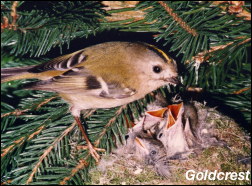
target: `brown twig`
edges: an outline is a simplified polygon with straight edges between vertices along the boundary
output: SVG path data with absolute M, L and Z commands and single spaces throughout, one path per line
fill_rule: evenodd
M 34 136 L 39 134 L 45 127 L 45 125 L 43 125 L 39 127 L 38 130 L 29 135 L 28 140 L 32 139 Z
M 20 138 L 21 139 L 16 140 L 12 143 L 13 144 L 9 146 L 2 150 L 4 152 L 1 155 L 2 158 L 4 156 L 8 153 L 17 145 L 21 145 L 25 140 L 27 137 L 23 137 L 27 135 L 28 134 L 25 134 L 25 135 Z M 30 140 L 40 133 L 45 127 L 45 125 L 42 125 L 36 129 L 39 129 L 37 130 L 28 136 L 28 141 L 29 140 Z M 45 122 L 49 119 L 47 119 L 43 122 Z
M 97 147 L 99 144 L 102 137 L 106 134 L 107 130 L 107 128 L 111 126 L 116 120 L 118 115 L 120 115 L 122 112 L 125 107 L 126 109 L 126 105 L 124 105 L 120 107 L 115 114 L 115 116 L 109 120 L 107 124 L 105 125 L 103 130 L 100 134 L 96 141 L 94 143 L 95 146 Z
M 2 157 L 3 157 L 11 151 L 15 146 L 20 145 L 18 146 L 22 145 L 25 140 L 25 137 L 24 136 L 19 139 L 14 141 L 12 145 L 9 146 L 2 150 L 1 158 Z M 43 125 L 39 127 L 38 130 L 29 135 L 28 140 L 30 140 L 40 133 L 45 127 L 45 125 Z
M 28 111 L 32 109 L 33 107 L 32 105 L 31 108 L 22 110 L 18 109 L 17 109 L 12 112 L 6 113 L 1 115 L 1 118 L 11 115 L 18 116 L 22 115 L 23 113 Z M 38 109 L 52 100 L 58 97 L 59 96 L 54 96 L 52 97 L 47 99 L 42 102 L 36 106 L 35 110 L 39 110 Z
M 37 106 L 35 110 L 39 110 L 38 109 L 52 100 L 58 97 L 59 96 L 54 96 L 50 98 L 49 98 L 37 105 Z
M 11 115 L 18 116 L 22 115 L 23 113 L 28 111 L 31 109 L 25 109 L 23 110 L 17 109 L 12 112 L 6 113 L 1 115 L 1 118 Z
M 194 36 L 194 37 L 198 35 L 198 34 L 195 29 L 191 28 L 185 21 L 182 21 L 184 20 L 177 15 L 179 14 L 174 13 L 172 8 L 171 8 L 163 1 L 158 1 L 159 4 L 168 12 L 170 16 L 172 16 L 175 21 L 178 22 L 179 25 L 189 33 Z
M 195 56 L 191 58 L 193 59 L 192 60 L 196 62 L 197 63 L 201 63 L 209 59 L 210 58 L 210 54 L 213 52 L 217 51 L 218 50 L 222 50 L 229 46 L 233 44 L 235 42 L 230 42 L 224 45 L 215 46 L 210 48 L 210 50 L 205 51 L 201 52 Z M 252 38 L 247 38 L 247 39 L 237 44 L 238 45 L 236 46 L 241 45 L 245 43 L 250 41 L 251 39 Z M 191 62 L 188 59 L 187 63 Z M 238 37 L 237 39 L 239 39 Z
M 65 177 L 63 180 L 63 181 L 60 182 L 59 185 L 65 185 L 67 184 L 67 180 L 68 182 L 77 172 L 85 167 L 87 167 L 89 164 L 86 160 L 82 159 L 83 160 L 79 160 L 79 164 L 77 164 L 77 166 L 71 170 L 71 172 L 70 176 Z
M 20 139 L 14 141 L 12 145 L 11 145 L 6 148 L 2 149 L 1 157 L 3 157 L 7 154 L 17 145 L 21 145 L 24 141 L 25 137 L 21 137 Z
M 93 109 L 91 110 L 87 113 L 84 113 L 86 114 L 82 117 L 86 118 L 90 117 L 96 110 L 97 109 Z
M 1 183 L 1 185 L 10 185 L 12 181 L 13 180 L 8 180 L 6 181 Z
M 63 139 L 63 137 L 64 137 L 71 132 L 74 127 L 75 127 L 76 123 L 77 122 L 73 122 L 71 126 L 65 129 L 60 136 L 56 138 L 52 144 L 48 147 L 40 157 L 38 161 L 34 167 L 31 174 L 30 175 L 26 182 L 26 184 L 28 184 L 32 182 L 33 180 L 33 178 L 36 172 L 38 171 L 39 167 L 43 161 L 47 156 L 53 149 L 57 143 Z
M 251 89 L 251 87 L 246 87 L 248 88 L 244 88 L 240 90 L 233 92 L 233 94 L 237 94 L 235 95 L 241 94 L 241 93 Z

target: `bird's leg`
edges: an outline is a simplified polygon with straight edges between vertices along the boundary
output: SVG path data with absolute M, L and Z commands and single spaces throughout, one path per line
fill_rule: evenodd
M 74 116 L 76 123 L 77 121 L 78 127 L 79 127 L 84 138 L 87 144 L 87 147 L 86 148 L 84 147 L 83 149 L 89 149 L 90 153 L 97 163 L 98 161 L 99 163 L 100 155 L 96 152 L 99 151 L 104 151 L 104 149 L 100 149 L 93 146 L 88 137 L 82 124 L 79 117 L 78 116 Z

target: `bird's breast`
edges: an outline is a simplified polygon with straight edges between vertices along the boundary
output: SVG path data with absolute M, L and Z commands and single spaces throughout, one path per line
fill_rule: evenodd
M 107 108 L 111 108 L 119 106 L 130 103 L 130 102 L 134 101 L 143 97 L 142 95 L 136 94 L 132 96 L 125 98 L 120 99 L 112 98 L 106 98 L 94 96 L 79 94 L 73 94 L 75 95 L 69 94 L 60 94 L 61 97 L 70 104 L 71 108 L 71 113 L 75 116 L 79 116 L 81 110 L 92 109 Z

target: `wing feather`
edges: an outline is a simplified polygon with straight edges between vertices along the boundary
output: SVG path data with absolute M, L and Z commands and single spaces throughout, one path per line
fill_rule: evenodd
M 47 62 L 36 66 L 28 70 L 28 72 L 33 73 L 40 73 L 42 72 L 56 70 L 61 71 L 65 71 L 69 69 L 73 68 L 77 65 L 87 60 L 87 55 L 84 54 L 84 50 L 80 50 L 71 54 L 65 55 L 51 60 Z
M 24 88 L 39 90 L 43 90 L 57 92 L 61 93 L 76 94 L 81 94 L 88 95 L 105 98 L 113 98 L 120 99 L 132 96 L 137 92 L 134 90 L 119 84 L 120 83 L 115 81 L 113 82 L 107 82 L 103 80 L 103 78 L 95 76 L 83 67 L 75 67 L 63 73 L 62 75 L 56 76 L 50 79 L 33 83 Z

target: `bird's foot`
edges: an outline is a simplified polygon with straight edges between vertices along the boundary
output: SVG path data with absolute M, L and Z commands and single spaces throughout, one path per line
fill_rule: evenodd
M 87 146 L 77 146 L 77 149 L 80 150 L 87 150 L 88 148 L 90 155 L 91 153 L 91 155 L 95 160 L 97 163 L 99 162 L 100 158 L 100 156 L 97 151 L 101 152 L 105 152 L 105 149 L 103 149 L 95 147 L 90 143 L 88 143 Z

